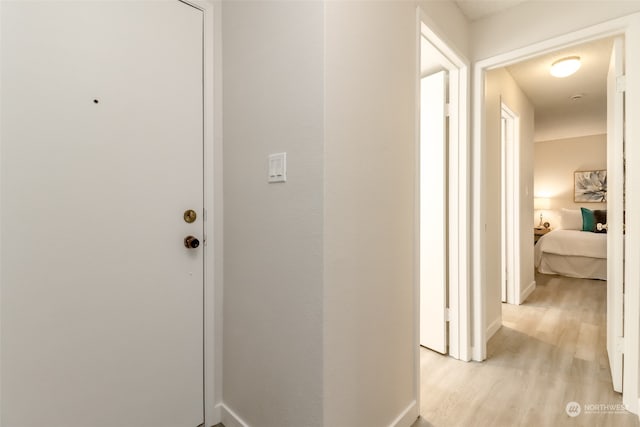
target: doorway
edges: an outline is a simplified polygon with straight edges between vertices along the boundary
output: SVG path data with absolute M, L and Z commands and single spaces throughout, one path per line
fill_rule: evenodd
M 483 231 L 488 215 L 484 198 L 484 192 L 481 187 L 486 171 L 484 162 L 486 153 L 485 148 L 486 141 L 483 137 L 483 125 L 475 127 L 477 140 L 482 142 L 476 145 L 475 156 L 476 173 L 475 177 L 476 183 L 474 205 L 482 213 L 474 225 L 476 240 L 474 251 L 474 258 L 480 260 L 476 265 L 474 275 L 476 283 L 481 285 L 476 287 L 477 292 L 474 304 L 476 308 L 474 319 L 475 328 L 474 337 L 481 345 L 474 349 L 474 360 L 483 360 L 486 356 L 486 343 L 485 326 L 486 312 L 484 307 L 487 288 L 487 276 L 483 261 L 487 256 L 482 254 L 486 237 Z M 592 40 L 602 37 L 604 27 L 609 29 L 608 35 L 625 34 L 625 28 L 615 27 L 616 23 L 560 37 L 554 40 L 541 43 L 518 51 L 481 61 L 478 65 L 476 76 L 476 102 L 475 111 L 477 116 L 484 117 L 485 111 L 481 101 L 484 88 L 484 79 L 485 73 L 492 69 L 516 63 L 520 60 Z M 633 384 L 636 373 L 635 367 L 631 367 L 631 373 L 624 369 L 625 384 L 631 384 L 631 390 L 625 390 L 624 399 L 630 410 L 636 410 L 637 402 L 635 398 L 637 391 Z M 625 181 L 619 174 L 623 171 L 620 167 L 615 167 L 608 173 L 620 176 L 621 182 Z M 629 301 L 627 293 L 619 292 L 618 297 L 621 303 L 623 298 L 625 306 Z M 624 346 L 626 351 L 630 351 L 634 361 L 637 349 L 635 343 L 631 348 Z M 611 239 L 622 239 L 622 233 L 607 237 Z M 622 263 L 622 258 L 618 258 L 613 261 Z M 634 343 L 638 337 L 634 336 Z M 623 274 L 628 276 L 628 271 Z M 625 313 L 629 312 L 625 307 Z
M 458 359 L 470 360 L 469 336 L 468 295 L 464 286 L 468 272 L 467 265 L 467 182 L 460 176 L 466 172 L 467 129 L 466 96 L 468 89 L 466 61 L 455 53 L 427 26 L 425 15 L 420 27 L 420 66 L 420 139 L 417 150 L 419 180 L 417 187 L 416 200 L 419 235 L 417 241 L 419 259 L 417 276 L 419 280 L 416 295 L 420 295 L 416 323 L 418 327 L 418 343 Z

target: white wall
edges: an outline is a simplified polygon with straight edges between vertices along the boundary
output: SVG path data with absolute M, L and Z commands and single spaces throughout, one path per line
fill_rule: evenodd
M 578 171 L 607 169 L 607 138 L 606 134 L 539 142 L 534 143 L 534 196 L 539 197 L 549 197 L 551 201 L 550 210 L 543 213 L 544 220 L 550 222 L 553 229 L 559 226 L 559 212 L 560 208 L 577 209 L 584 207 L 595 209 L 606 209 L 606 203 L 574 203 L 574 172 Z M 534 216 L 535 225 L 539 223 L 539 211 Z
M 533 180 L 533 160 L 534 111 L 533 106 L 505 68 L 500 68 L 487 73 L 485 91 L 485 126 L 486 148 L 485 156 L 486 184 L 484 188 L 493 189 L 485 193 L 486 206 L 486 226 L 485 254 L 498 254 L 486 258 L 485 265 L 487 291 L 485 295 L 487 328 L 501 317 L 501 237 L 502 233 L 501 226 L 502 217 L 501 210 L 501 102 L 519 117 L 519 147 L 520 195 L 519 206 L 521 211 L 520 222 L 520 277 L 516 278 L 521 293 L 534 282 L 533 271 L 533 223 L 531 215 L 533 204 L 532 196 Z
M 417 417 L 415 376 L 414 295 L 414 203 L 417 58 L 418 31 L 415 4 L 408 2 L 223 2 L 225 250 L 223 403 L 249 426 L 389 425 L 411 407 L 412 414 L 398 425 L 410 425 Z M 273 185 L 266 184 L 266 155 L 279 151 L 288 151 L 288 183 Z
M 266 2 L 224 1 L 222 9 L 224 116 L 224 279 L 223 398 L 225 405 L 252 427 L 322 426 L 323 362 L 323 151 L 323 56 L 324 12 L 322 2 Z M 289 181 L 279 184 L 267 184 L 267 154 L 287 151 Z
M 601 106 L 604 111 L 592 110 L 578 113 L 569 109 L 564 108 L 539 111 L 536 115 L 535 141 L 545 141 L 562 139 L 606 133 L 607 129 L 606 116 L 606 105 Z
M 361 2 L 330 1 L 325 4 L 326 15 L 325 64 L 325 214 L 324 275 L 325 279 L 324 382 L 324 425 L 329 426 L 388 426 L 415 402 L 414 356 L 417 348 L 414 325 L 415 235 L 414 200 L 416 125 L 418 32 L 415 3 L 400 1 Z M 411 425 L 415 418 L 400 425 Z

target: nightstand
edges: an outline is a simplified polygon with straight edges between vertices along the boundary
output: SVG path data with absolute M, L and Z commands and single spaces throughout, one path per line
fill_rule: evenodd
M 544 235 L 551 231 L 551 229 L 549 228 L 538 227 L 534 227 L 533 232 L 534 230 L 534 244 Z

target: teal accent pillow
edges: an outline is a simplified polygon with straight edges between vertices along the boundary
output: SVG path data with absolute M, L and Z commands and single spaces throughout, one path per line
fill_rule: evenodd
M 582 231 L 586 231 L 593 232 L 596 230 L 596 221 L 594 211 L 585 208 L 581 208 L 583 222 Z

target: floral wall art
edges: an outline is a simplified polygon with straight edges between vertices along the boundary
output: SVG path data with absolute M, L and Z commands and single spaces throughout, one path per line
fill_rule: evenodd
M 606 202 L 607 198 L 607 174 L 606 170 L 595 170 L 593 171 L 578 171 L 574 172 L 574 201 L 577 203 L 587 203 L 591 202 L 595 203 L 600 202 Z

